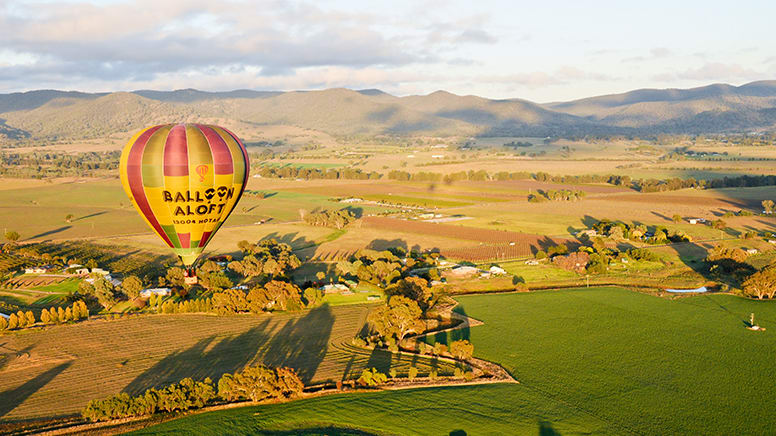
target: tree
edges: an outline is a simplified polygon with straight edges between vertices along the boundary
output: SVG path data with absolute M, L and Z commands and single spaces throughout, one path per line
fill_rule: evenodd
M 104 277 L 99 277 L 94 280 L 94 295 L 102 306 L 107 309 L 114 305 L 116 303 L 116 299 L 114 293 L 114 288 L 111 282 L 107 281 Z
M 717 219 L 712 222 L 712 226 L 714 229 L 723 230 L 727 227 L 727 223 L 723 220 L 721 219 Z
M 8 322 L 5 317 L 0 317 L 0 331 L 2 331 L 8 329 Z
M 185 271 L 181 268 L 177 267 L 173 267 L 168 269 L 165 276 L 165 282 L 171 286 L 188 288 L 186 287 L 190 286 L 185 283 Z
M 356 380 L 359 385 L 371 387 L 377 386 L 383 384 L 387 381 L 387 376 L 379 371 L 375 368 L 365 368 L 362 372 L 361 376 Z
M 680 223 L 682 220 L 682 216 L 679 214 L 674 214 L 672 217 L 672 221 L 675 223 Z
M 248 311 L 248 301 L 244 291 L 237 289 L 228 289 L 222 292 L 218 292 L 213 295 L 213 306 L 218 314 L 229 314 Z
M 48 309 L 44 308 L 41 313 L 41 322 L 46 325 L 51 323 L 51 318 Z
M 10 230 L 12 231 L 6 231 L 4 236 L 6 240 L 11 241 L 9 242 L 14 243 L 19 240 L 20 236 L 19 232 L 14 231 Z
M 424 330 L 425 326 L 421 319 L 422 311 L 416 302 L 398 294 L 390 297 L 386 304 L 371 311 L 367 318 L 372 330 L 385 340 L 395 337 L 399 343 L 410 333 L 420 333 Z
M 450 352 L 456 359 L 465 360 L 471 358 L 473 354 L 474 346 L 467 340 L 455 340 L 450 345 Z
M 75 303 L 80 309 L 80 319 L 88 319 L 89 315 L 89 310 L 86 304 L 83 300 L 79 300 L 79 301 Z
M 417 302 L 421 309 L 425 311 L 433 306 L 434 295 L 426 280 L 418 277 L 408 277 L 398 281 L 393 285 L 385 290 L 389 296 L 396 295 L 402 295 Z
M 49 309 L 49 311 L 52 324 L 53 323 L 58 323 L 59 321 L 59 316 L 57 311 L 53 307 Z
M 65 218 L 65 222 L 67 223 L 71 223 L 74 216 L 73 214 L 67 214 Z
M 65 312 L 64 320 L 66 321 L 70 321 L 75 320 L 71 307 L 66 307 L 64 314 Z
M 27 326 L 31 326 L 35 324 L 36 322 L 36 320 L 33 312 L 29 310 L 25 313 L 26 320 L 26 324 Z
M 140 292 L 144 287 L 142 280 L 136 276 L 132 275 L 123 280 L 121 284 L 121 288 L 124 293 L 129 298 L 133 299 L 138 297 Z
M 266 310 L 293 310 L 301 308 L 302 303 L 301 298 L 302 291 L 299 287 L 291 283 L 277 280 L 273 280 L 262 286 L 253 287 L 247 296 L 250 311 L 256 313 Z
M 8 321 L 7 330 L 11 330 L 15 329 L 19 327 L 19 320 L 16 314 L 11 314 L 9 317 Z
M 260 364 L 255 366 L 251 366 L 233 374 L 224 374 L 218 382 L 218 395 L 225 400 L 234 401 L 248 399 L 255 401 L 278 398 L 291 398 L 300 394 L 305 386 L 292 368 L 280 368 L 274 369 Z
M 771 265 L 749 276 L 744 282 L 742 287 L 745 295 L 762 299 L 766 297 L 772 300 L 776 294 L 776 265 Z
M 768 214 L 772 214 L 774 211 L 774 206 L 776 206 L 776 204 L 771 200 L 762 200 L 761 204 L 765 213 Z
M 233 285 L 232 281 L 220 270 L 218 272 L 202 273 L 199 276 L 199 284 L 207 290 L 212 291 L 222 291 L 220 290 L 231 288 Z
M 27 319 L 25 314 L 23 311 L 19 310 L 16 314 L 17 318 L 17 323 L 19 328 L 23 328 L 27 326 Z

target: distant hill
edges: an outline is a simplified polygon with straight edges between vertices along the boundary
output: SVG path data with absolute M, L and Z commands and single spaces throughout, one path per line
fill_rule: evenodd
M 595 134 L 654 133 L 706 133 L 776 129 L 776 81 L 762 81 L 739 86 L 720 84 L 690 89 L 643 89 L 624 93 L 542 105 L 521 99 L 496 100 L 473 96 L 460 96 L 444 91 L 423 95 L 397 97 L 376 89 L 355 90 L 341 89 L 283 92 L 243 90 L 223 92 L 208 92 L 191 89 L 168 91 L 141 90 L 132 92 L 97 93 L 45 90 L 0 95 L 0 137 L 9 142 L 30 138 L 43 140 L 96 138 L 118 132 L 133 131 L 154 123 L 216 120 L 227 123 L 257 125 L 288 125 L 318 130 L 336 135 L 365 135 L 386 134 L 409 135 L 550 136 Z
M 747 130 L 772 129 L 776 124 L 774 113 L 776 106 L 776 81 L 759 81 L 737 87 L 725 84 L 717 84 L 689 89 L 645 89 L 619 94 L 594 97 L 567 102 L 546 104 L 546 108 L 586 118 L 606 125 L 633 128 L 658 132 L 675 132 L 688 133 L 719 132 L 731 130 Z

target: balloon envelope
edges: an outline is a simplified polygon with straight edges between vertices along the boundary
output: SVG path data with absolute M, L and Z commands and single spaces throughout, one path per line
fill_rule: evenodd
M 245 188 L 249 172 L 249 161 L 245 147 L 236 135 L 219 126 L 198 124 L 167 124 L 150 127 L 136 134 L 123 149 L 120 164 L 120 178 L 125 191 L 140 214 L 152 229 L 181 259 L 185 266 L 191 266 L 235 207 Z

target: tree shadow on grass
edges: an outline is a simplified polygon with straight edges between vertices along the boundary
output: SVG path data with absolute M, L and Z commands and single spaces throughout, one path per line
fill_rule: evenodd
M 377 434 L 357 429 L 345 427 L 331 426 L 322 426 L 284 430 L 261 430 L 254 434 L 262 436 L 282 436 L 305 435 L 310 436 L 314 435 L 341 436 L 377 436 Z
M 67 362 L 61 364 L 46 371 L 16 388 L 0 393 L 0 417 L 2 417 L 20 405 L 28 398 L 34 394 L 70 366 L 73 362 Z
M 124 388 L 123 392 L 135 395 L 139 394 L 150 388 L 158 388 L 179 382 L 182 378 L 190 377 L 199 381 L 209 376 L 215 382 L 223 374 L 237 371 L 254 361 L 260 347 L 269 340 L 267 331 L 269 319 L 259 325 L 237 335 L 219 340 L 215 335 L 201 340 L 191 347 L 185 350 L 173 352 L 140 375 Z M 217 322 L 218 318 L 214 318 L 213 322 Z
M 273 337 L 261 355 L 262 360 L 267 366 L 278 367 L 286 366 L 293 368 L 306 385 L 311 382 L 328 349 L 329 340 L 335 319 L 327 303 L 311 310 L 305 315 L 299 318 L 289 319 L 285 324 Z
M 40 238 L 54 234 L 62 232 L 71 228 L 73 227 L 69 225 L 68 226 L 64 226 L 41 233 L 37 234 L 26 239 L 28 240 L 32 240 Z
M 544 421 L 540 421 L 538 431 L 539 436 L 561 436 L 561 433 L 555 430 L 550 422 Z

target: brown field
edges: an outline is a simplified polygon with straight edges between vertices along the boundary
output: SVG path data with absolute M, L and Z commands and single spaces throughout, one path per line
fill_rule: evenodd
M 546 237 L 539 235 L 527 234 L 502 230 L 494 230 L 446 224 L 431 223 L 382 217 L 365 217 L 362 221 L 364 226 L 381 229 L 392 230 L 457 239 L 461 239 L 489 244 L 516 244 L 537 245 Z
M 307 384 L 334 381 L 358 377 L 364 367 L 375 367 L 385 372 L 394 367 L 400 373 L 405 373 L 412 362 L 424 374 L 436 365 L 444 375 L 453 371 L 450 365 L 422 358 L 414 359 L 380 350 L 373 352 L 352 347 L 349 342 L 364 325 L 368 305 L 330 306 L 292 314 L 217 316 L 192 314 L 135 316 L 113 321 L 95 320 L 77 324 L 51 327 L 41 330 L 0 335 L 0 420 L 13 420 L 74 414 L 79 412 L 90 399 L 103 397 L 120 392 L 139 393 L 150 387 L 167 385 L 186 377 L 217 379 L 221 374 L 241 369 L 245 365 L 261 362 L 273 366 L 292 366 Z

